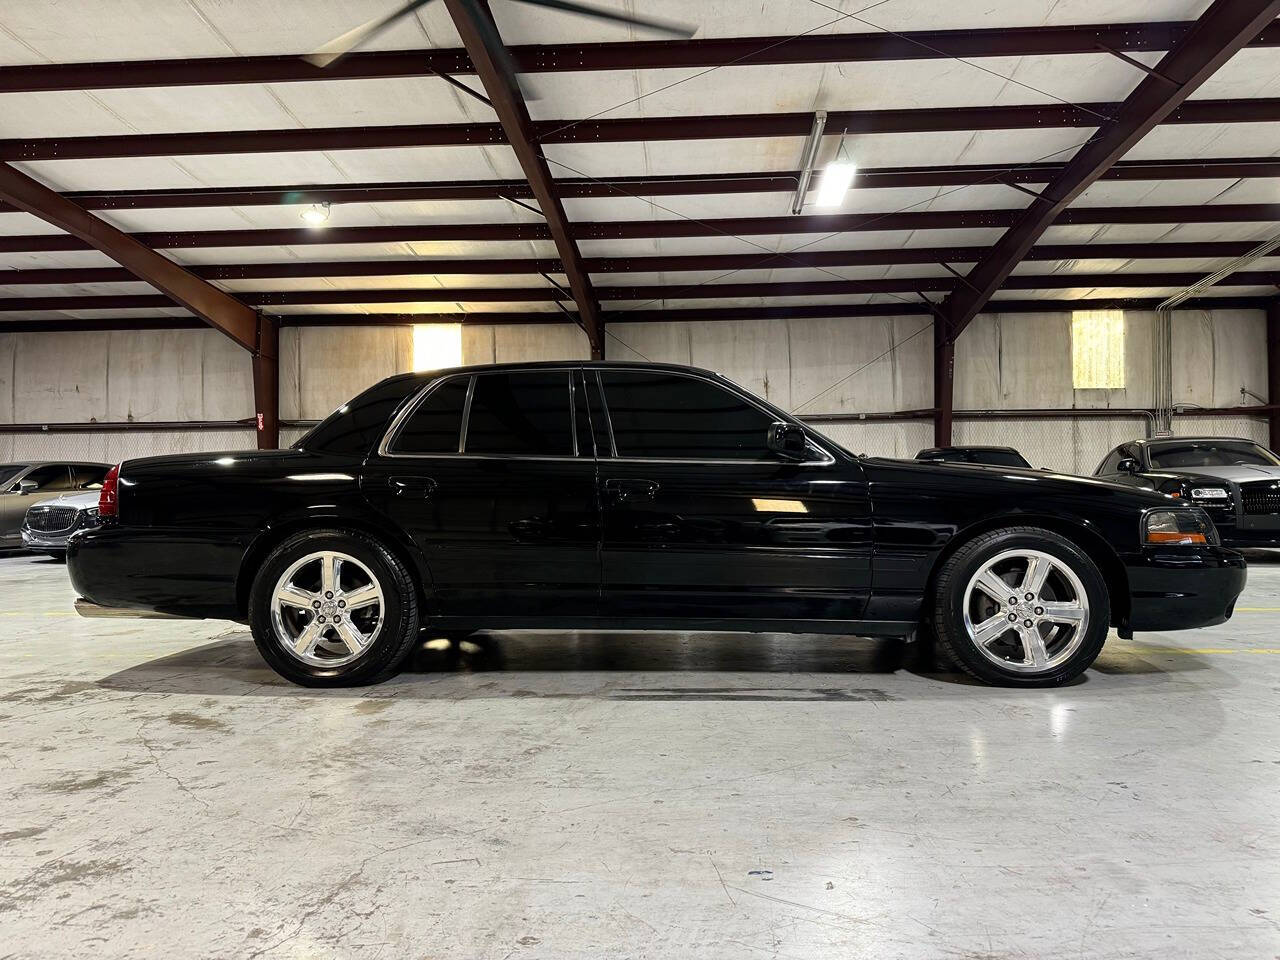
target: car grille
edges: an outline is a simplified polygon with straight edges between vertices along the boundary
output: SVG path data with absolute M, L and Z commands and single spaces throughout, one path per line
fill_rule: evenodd
M 1273 482 L 1269 481 L 1251 484 L 1242 484 L 1240 488 L 1241 494 L 1242 511 L 1246 515 L 1255 516 L 1280 514 L 1280 486 Z
M 26 520 L 27 526 L 33 531 L 49 533 L 65 531 L 74 525 L 78 511 L 75 507 L 55 506 L 49 507 L 36 508 L 29 511 Z

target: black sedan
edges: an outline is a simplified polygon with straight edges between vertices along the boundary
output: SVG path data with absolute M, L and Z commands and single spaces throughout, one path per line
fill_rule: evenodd
M 1070 682 L 1094 661 L 1112 625 L 1123 634 L 1218 624 L 1229 618 L 1247 575 L 1242 557 L 1222 547 L 1205 512 L 1183 500 L 1095 480 L 1032 471 L 862 458 L 851 454 L 781 410 L 712 373 L 678 366 L 574 362 L 493 366 L 390 377 L 339 409 L 289 450 L 162 457 L 128 461 L 111 474 L 101 496 L 101 526 L 72 536 L 67 557 L 82 613 L 122 608 L 247 621 L 263 657 L 287 679 L 316 687 L 374 682 L 394 674 L 425 628 L 445 633 L 508 628 L 772 631 L 910 637 L 927 628 L 962 667 L 988 682 L 1029 686 Z
M 924 462 L 963 463 L 998 467 L 1018 467 L 1030 469 L 1031 465 L 1015 448 L 1006 446 L 989 446 L 967 445 L 959 446 L 927 448 L 918 452 L 915 459 Z
M 1153 490 L 1194 503 L 1204 509 L 1212 519 L 1224 544 L 1237 547 L 1280 547 L 1280 457 L 1254 441 L 1235 438 L 1160 438 L 1124 443 L 1109 453 L 1095 470 L 1095 476 L 1136 487 Z

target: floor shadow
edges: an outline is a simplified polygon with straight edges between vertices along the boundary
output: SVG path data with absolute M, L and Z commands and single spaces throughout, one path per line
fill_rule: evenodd
M 532 631 L 477 633 L 462 641 L 425 637 L 397 678 L 377 687 L 319 690 L 294 687 L 265 665 L 246 629 L 206 644 L 129 667 L 98 681 L 101 687 L 120 691 L 239 696 L 393 697 L 424 700 L 519 697 L 565 698 L 588 697 L 624 700 L 706 700 L 877 701 L 953 695 L 960 686 L 1000 691 L 948 666 L 935 656 L 929 643 L 820 635 L 701 633 Z M 1086 686 L 1093 671 L 1110 677 L 1170 675 L 1209 668 L 1201 657 L 1171 649 L 1112 640 L 1090 671 L 1066 687 Z M 901 672 L 932 681 L 926 685 L 884 682 Z M 699 685 L 688 677 L 699 674 L 724 675 L 713 685 Z
M 1248 564 L 1252 566 L 1280 565 L 1280 550 L 1256 548 L 1242 548 L 1238 551 L 1244 555 Z
M 977 684 L 973 679 L 938 666 L 919 644 L 851 637 L 765 634 L 537 631 L 478 633 L 461 642 L 427 637 L 411 656 L 400 676 L 377 688 L 310 690 L 293 686 L 266 667 L 247 631 L 133 666 L 98 681 L 100 687 L 127 692 L 187 693 L 204 695 L 393 696 L 414 699 L 446 699 L 480 697 L 602 697 L 625 700 L 898 700 L 873 682 L 904 670 L 938 681 L 938 686 Z M 730 682 L 713 686 L 690 685 L 677 679 L 698 673 L 734 675 Z

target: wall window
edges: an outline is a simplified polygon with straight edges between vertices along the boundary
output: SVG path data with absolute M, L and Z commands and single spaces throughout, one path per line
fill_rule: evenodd
M 440 324 L 428 323 L 413 325 L 413 349 L 412 368 L 414 372 L 446 369 L 462 365 L 462 336 L 460 324 Z
M 1074 311 L 1072 319 L 1072 345 L 1073 385 L 1075 389 L 1117 389 L 1125 387 L 1125 320 L 1123 311 Z

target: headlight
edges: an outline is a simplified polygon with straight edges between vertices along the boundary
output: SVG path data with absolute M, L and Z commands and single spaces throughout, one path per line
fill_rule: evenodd
M 1150 545 L 1170 546 L 1219 544 L 1218 535 L 1208 515 L 1198 508 L 1174 510 L 1154 510 L 1147 513 L 1143 520 L 1143 543 Z
M 1191 489 L 1190 493 L 1192 498 L 1196 499 L 1211 500 L 1222 500 L 1230 498 L 1227 490 L 1222 488 L 1208 487 L 1196 487 Z

